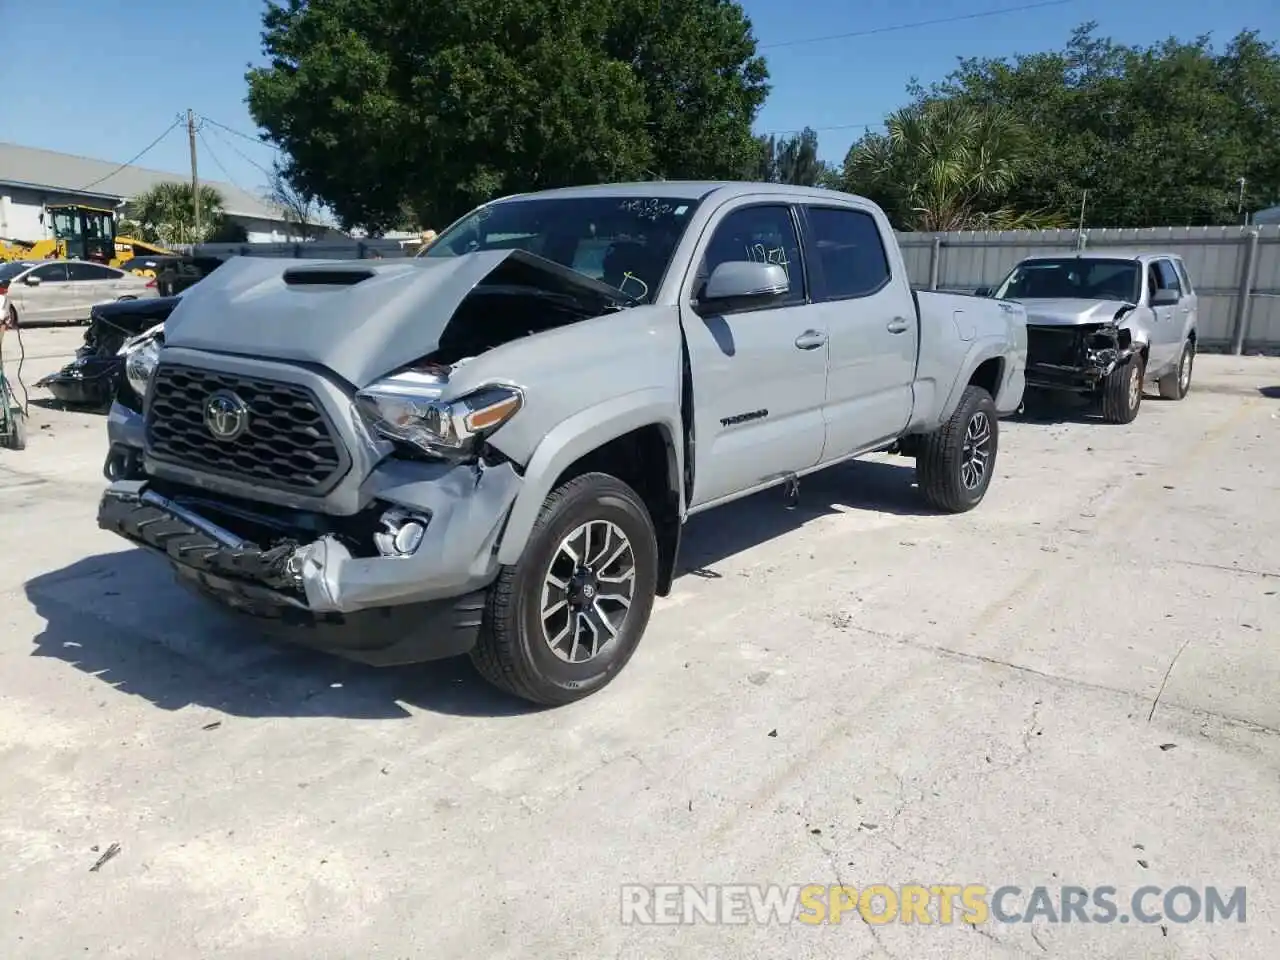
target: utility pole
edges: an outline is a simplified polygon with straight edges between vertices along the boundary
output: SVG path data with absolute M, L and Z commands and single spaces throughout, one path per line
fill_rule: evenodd
M 198 242 L 201 232 L 201 214 L 199 204 L 199 183 L 197 165 L 196 132 L 194 112 L 189 108 L 187 112 L 187 124 L 190 154 L 195 238 Z
M 1084 245 L 1083 236 L 1084 238 L 1084 229 L 1088 190 L 1086 188 L 1082 193 L 1081 203 L 1077 231 L 1077 249 L 1083 249 Z

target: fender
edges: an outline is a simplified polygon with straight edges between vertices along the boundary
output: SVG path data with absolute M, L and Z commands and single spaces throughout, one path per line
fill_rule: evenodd
M 991 359 L 999 359 L 1005 361 L 1007 374 L 1007 364 L 1010 360 L 1009 353 L 1010 344 L 1004 338 L 989 337 L 976 341 L 965 356 L 945 401 L 941 406 L 937 423 L 944 423 L 950 418 L 958 406 L 963 391 L 973 374 L 981 364 Z
M 578 412 L 551 430 L 538 445 L 525 470 L 523 486 L 512 508 L 498 548 L 498 561 L 507 566 L 519 560 L 543 504 L 563 474 L 573 463 L 617 437 L 642 427 L 657 424 L 668 434 L 668 448 L 674 458 L 672 481 L 676 486 L 682 515 L 684 511 L 682 427 L 679 408 L 672 403 L 670 393 L 660 388 L 648 388 L 632 392 Z

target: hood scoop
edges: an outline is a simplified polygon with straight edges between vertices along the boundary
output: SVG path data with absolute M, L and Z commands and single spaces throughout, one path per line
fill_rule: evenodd
M 336 286 L 353 286 L 375 276 L 374 271 L 367 269 L 346 269 L 330 267 L 302 267 L 286 269 L 282 277 L 284 283 L 293 286 L 313 285 Z

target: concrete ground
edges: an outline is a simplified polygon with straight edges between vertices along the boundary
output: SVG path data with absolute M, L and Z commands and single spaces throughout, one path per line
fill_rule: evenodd
M 756 957 L 923 958 L 1272 958 L 1280 932 L 1280 528 L 1280 360 L 1202 356 L 1185 402 L 1146 401 L 1135 424 L 1117 428 L 1079 417 L 1004 424 L 996 481 L 980 509 L 957 518 L 920 511 L 906 461 L 875 458 L 806 482 L 798 511 L 769 494 L 694 520 L 686 539 L 684 576 L 658 608 L 637 657 L 607 691 L 569 708 L 532 713 L 484 687 L 464 660 L 381 672 L 263 643 L 248 629 L 181 593 L 160 562 L 95 529 L 104 433 L 101 417 L 36 407 L 29 450 L 0 453 L 0 944 L 5 958 L 103 957 L 348 958 Z M 871 925 L 848 913 L 841 924 L 641 926 L 620 923 L 621 884 L 712 883 L 1116 886 L 1121 909 L 1140 885 L 1248 887 L 1245 923 Z M 26 336 L 28 384 L 72 351 L 80 331 L 32 331 Z

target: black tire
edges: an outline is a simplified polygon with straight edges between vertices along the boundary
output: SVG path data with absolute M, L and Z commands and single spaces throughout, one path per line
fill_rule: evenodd
M 1127 424 L 1136 419 L 1142 402 L 1145 361 L 1141 354 L 1134 354 L 1123 364 L 1119 365 L 1108 374 L 1102 385 L 1102 416 L 1106 422 L 1116 424 Z
M 965 388 L 958 406 L 946 423 L 922 438 L 916 464 L 919 487 L 926 501 L 935 508 L 950 513 L 961 513 L 971 510 L 981 502 L 990 484 L 997 458 L 999 426 L 994 401 L 989 393 L 980 387 L 970 385 Z M 985 452 L 984 467 L 979 477 L 973 471 L 980 452 Z M 986 436 L 978 449 L 972 445 L 980 436 Z
M 518 563 L 503 568 L 489 591 L 483 625 L 471 658 L 479 673 L 492 684 L 523 699 L 542 705 L 561 705 L 580 700 L 604 687 L 621 671 L 636 650 L 650 617 L 657 585 L 658 549 L 653 523 L 643 501 L 630 486 L 605 473 L 587 473 L 567 482 L 549 494 Z M 629 542 L 635 567 L 630 600 L 613 639 L 607 639 L 598 653 L 585 661 L 569 662 L 554 652 L 547 636 L 557 625 L 544 632 L 542 613 L 544 582 L 558 560 L 562 541 L 582 525 L 595 521 L 612 523 Z M 570 607 L 565 607 L 567 624 L 576 624 Z
M 8 308 L 8 323 L 9 327 L 16 330 L 19 325 L 19 317 L 15 307 L 10 304 Z
M 20 411 L 10 410 L 8 414 L 8 434 L 3 438 L 5 447 L 17 451 L 25 450 L 27 445 L 26 418 Z
M 1195 356 L 1195 342 L 1191 338 L 1184 342 L 1178 361 L 1173 371 L 1158 380 L 1159 395 L 1166 400 L 1182 400 L 1189 391 Z

